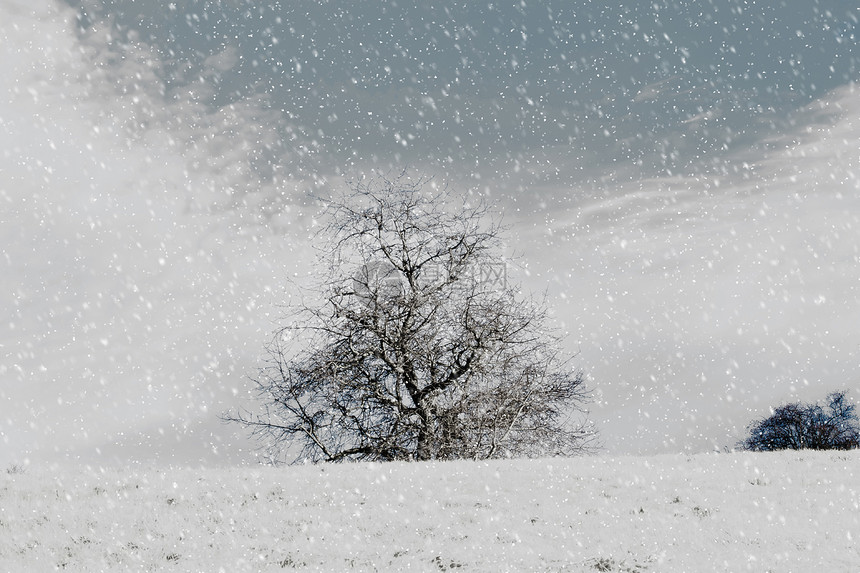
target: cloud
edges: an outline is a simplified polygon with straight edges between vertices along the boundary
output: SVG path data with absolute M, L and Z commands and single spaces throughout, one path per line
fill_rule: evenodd
M 216 72 L 227 72 L 236 66 L 239 62 L 239 56 L 237 48 L 234 46 L 229 46 L 220 52 L 208 57 L 204 61 L 204 67 L 212 70 Z
M 860 136 L 860 109 L 856 102 L 856 87 L 848 85 L 801 109 L 796 127 L 768 143 L 729 159 L 726 173 L 646 179 L 614 187 L 611 195 L 578 202 L 546 219 L 516 224 L 524 235 L 519 242 L 535 278 L 530 283 L 546 285 L 558 317 L 570 332 L 569 343 L 600 394 L 595 416 L 605 419 L 603 431 L 607 442 L 621 451 L 674 451 L 682 445 L 696 449 L 732 445 L 754 413 L 791 399 L 813 400 L 856 382 L 860 339 L 854 326 L 860 318 L 858 291 L 860 283 L 860 213 L 857 147 Z
M 4 53 L 0 69 L 8 81 L 0 103 L 2 157 L 0 161 L 4 294 L 0 313 L 5 327 L 0 340 L 3 416 L 0 420 L 5 456 L 45 455 L 87 452 L 150 426 L 178 434 L 219 407 L 219 396 L 230 396 L 254 361 L 270 327 L 266 311 L 256 312 L 257 304 L 270 308 L 283 293 L 281 282 L 304 258 L 289 237 L 300 232 L 301 204 L 287 212 L 298 194 L 296 180 L 269 167 L 281 158 L 261 156 L 276 139 L 272 125 L 277 123 L 262 101 L 249 100 L 215 109 L 197 100 L 192 88 L 168 90 L 162 78 L 163 63 L 150 47 L 102 22 L 83 35 L 75 34 L 75 12 L 57 4 L 7 3 L 0 7 Z M 263 228 L 259 242 L 252 241 L 249 234 Z

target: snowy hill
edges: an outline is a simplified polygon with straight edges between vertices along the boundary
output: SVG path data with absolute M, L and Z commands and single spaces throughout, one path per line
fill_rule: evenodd
M 397 571 L 694 572 L 792 572 L 860 570 L 860 485 L 859 452 L 801 452 L 760 454 L 743 453 L 472 462 L 320 466 L 254 469 L 113 469 L 40 466 L 0 475 L 0 572 L 65 570 L 80 571 Z

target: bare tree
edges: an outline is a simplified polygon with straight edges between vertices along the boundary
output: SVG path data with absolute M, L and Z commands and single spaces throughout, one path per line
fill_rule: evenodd
M 351 185 L 350 193 L 330 204 L 328 223 L 322 230 L 320 304 L 303 304 L 289 325 L 278 332 L 268 349 L 268 360 L 254 380 L 266 407 L 261 414 L 242 412 L 226 418 L 249 427 L 272 448 L 293 461 L 477 459 L 511 456 L 566 455 L 584 451 L 595 438 L 582 409 L 589 396 L 582 375 L 560 356 L 557 337 L 545 330 L 546 307 L 523 297 L 506 280 L 506 266 L 500 255 L 500 227 L 489 223 L 484 203 L 452 210 L 453 194 L 433 189 L 432 182 L 403 175 L 392 180 L 380 178 Z
M 742 449 L 754 451 L 771 451 L 789 449 L 843 450 L 860 448 L 860 428 L 855 405 L 848 403 L 845 390 L 829 394 L 827 407 L 823 408 L 818 404 L 791 403 L 776 408 L 770 416 L 754 422 L 749 426 L 749 436 L 738 444 Z

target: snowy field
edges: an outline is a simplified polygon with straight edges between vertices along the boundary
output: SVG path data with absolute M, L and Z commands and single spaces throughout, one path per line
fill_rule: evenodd
M 860 452 L 804 452 L 759 454 L 743 453 L 686 456 L 610 457 L 510 461 L 356 465 L 245 469 L 107 470 L 76 467 L 9 469 L 0 475 L 0 571 L 400 571 L 509 571 L 632 572 L 719 571 L 794 572 L 860 570 Z

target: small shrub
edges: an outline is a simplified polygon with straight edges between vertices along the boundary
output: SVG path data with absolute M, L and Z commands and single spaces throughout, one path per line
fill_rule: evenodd
M 742 449 L 752 451 L 773 451 L 789 449 L 840 450 L 848 450 L 860 447 L 860 429 L 855 405 L 847 402 L 845 390 L 829 394 L 826 408 L 816 404 L 791 403 L 781 406 L 774 410 L 770 416 L 754 422 L 748 427 L 749 436 L 737 445 Z
M 9 475 L 17 475 L 24 474 L 26 471 L 25 467 L 17 464 L 13 464 L 7 467 L 6 472 Z

